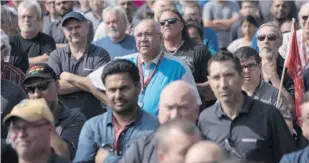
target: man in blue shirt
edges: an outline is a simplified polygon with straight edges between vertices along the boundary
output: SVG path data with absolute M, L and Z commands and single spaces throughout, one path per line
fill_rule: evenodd
M 141 90 L 139 71 L 135 64 L 127 60 L 120 60 L 115 60 L 107 64 L 104 69 L 103 73 L 101 77 L 106 89 L 106 95 L 110 108 L 106 113 L 97 116 L 87 121 L 83 127 L 79 139 L 78 148 L 74 162 L 93 162 L 99 160 L 102 162 L 111 162 L 120 158 L 129 146 L 139 138 L 149 135 L 156 129 L 159 124 L 157 118 L 143 111 L 138 105 L 138 95 Z
M 309 92 L 306 92 L 303 97 L 301 103 L 301 109 L 302 131 L 303 136 L 307 138 L 308 141 L 309 137 Z M 309 146 L 307 146 L 307 147 L 299 151 L 284 155 L 281 160 L 280 163 L 305 163 L 309 162 Z
M 109 7 L 105 9 L 104 9 L 103 13 L 104 25 L 105 31 L 107 36 L 103 37 L 103 38 L 98 40 L 93 43 L 94 44 L 107 50 L 110 55 L 112 59 L 116 57 L 122 56 L 134 53 L 136 52 L 136 46 L 134 37 L 125 33 L 128 25 L 128 22 L 127 17 L 125 13 L 121 8 L 117 7 Z

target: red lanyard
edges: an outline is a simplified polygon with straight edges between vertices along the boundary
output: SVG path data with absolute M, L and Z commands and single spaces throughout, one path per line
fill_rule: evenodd
M 157 63 L 155 68 L 152 72 L 147 78 L 145 82 L 144 81 L 142 66 L 142 61 L 140 55 L 138 57 L 138 63 L 139 75 L 141 79 L 142 89 L 142 93 L 148 85 L 157 69 L 159 64 L 163 57 L 164 53 L 162 51 L 160 55 L 160 57 L 158 63 Z
M 305 63 L 305 67 L 306 67 L 309 60 L 309 59 L 306 53 L 307 53 L 306 48 L 307 44 L 306 46 L 306 42 L 304 34 L 302 36 L 302 45 L 303 55 Z

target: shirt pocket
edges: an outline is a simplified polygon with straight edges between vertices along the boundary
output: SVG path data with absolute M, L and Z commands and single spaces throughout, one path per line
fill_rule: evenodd
M 271 151 L 268 149 L 271 149 L 267 146 L 269 146 L 269 144 L 266 140 L 258 138 L 242 138 L 240 143 L 241 151 L 243 151 L 245 154 L 247 159 L 254 160 L 258 160 L 261 158 L 265 158 L 266 155 L 271 155 Z

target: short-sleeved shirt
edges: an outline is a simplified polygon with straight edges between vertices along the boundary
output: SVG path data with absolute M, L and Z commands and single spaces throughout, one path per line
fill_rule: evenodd
M 3 119 L 6 115 L 10 113 L 13 107 L 16 105 L 22 100 L 27 98 L 27 96 L 23 89 L 19 86 L 12 83 L 6 80 L 1 79 L 1 119 Z M 8 130 L 7 126 L 3 125 L 1 125 L 1 138 L 5 139 L 7 136 Z
M 189 83 L 195 90 L 197 102 L 200 106 L 201 100 L 197 90 L 196 84 L 193 77 L 191 70 L 189 68 L 180 58 L 164 53 L 164 54 L 160 62 L 159 61 L 161 56 L 159 53 L 150 63 L 146 65 L 143 61 L 141 66 L 144 78 L 146 80 L 148 76 L 155 68 L 158 64 L 156 71 L 153 75 L 148 85 L 144 90 L 139 96 L 139 103 L 142 109 L 151 114 L 156 115 L 158 114 L 158 105 L 160 94 L 164 87 L 168 84 L 174 81 L 179 80 L 183 80 Z M 104 67 L 103 67 L 90 74 L 89 77 L 95 87 L 102 90 L 105 90 L 105 88 L 101 78 L 100 77 L 103 71 Z M 139 53 L 135 53 L 133 54 L 121 57 L 118 59 L 124 59 L 132 61 L 136 65 L 138 65 L 138 59 Z
M 83 56 L 78 60 L 73 57 L 70 51 L 69 46 L 63 48 L 59 48 L 52 52 L 49 57 L 48 63 L 50 67 L 54 70 L 58 77 L 63 72 L 69 72 L 81 76 L 85 77 L 95 70 L 101 67 L 105 64 L 110 61 L 109 53 L 103 49 L 92 44 L 88 43 L 87 48 Z M 90 93 L 83 91 L 77 91 L 79 92 L 74 92 L 70 94 L 63 95 L 59 95 L 59 99 L 63 104 L 69 108 L 81 111 L 86 117 L 88 119 L 92 117 L 103 113 L 105 109 L 102 108 L 99 100 Z
M 122 41 L 118 42 L 114 42 L 107 36 L 101 39 L 94 42 L 93 44 L 95 45 L 104 48 L 110 55 L 112 60 L 113 59 L 116 57 L 118 57 L 131 54 L 137 52 L 136 48 L 136 44 L 135 39 L 134 37 L 130 35 L 126 35 L 126 36 Z
M 210 1 L 206 3 L 203 10 L 203 20 L 208 20 L 208 21 L 224 19 L 230 19 L 233 17 L 238 17 L 239 15 L 239 7 L 236 3 L 232 2 L 226 1 L 222 4 L 216 1 Z M 230 32 L 226 31 L 217 31 L 217 35 L 219 40 L 219 46 L 220 48 L 227 47 L 230 42 Z
M 52 37 L 49 36 L 43 33 L 39 32 L 37 36 L 31 39 L 26 39 L 22 37 L 20 33 L 15 36 L 11 37 L 11 42 L 15 43 L 17 46 L 22 47 L 22 48 L 27 54 L 29 58 L 34 57 L 36 57 L 45 54 L 49 55 L 52 51 L 56 49 L 56 45 L 55 42 Z
M 208 48 L 211 53 L 211 55 L 217 54 L 216 53 L 218 50 L 219 52 L 219 46 L 218 41 L 217 32 L 209 28 L 205 28 L 204 26 L 203 31 L 203 40 L 204 38 L 203 42 Z
M 50 26 L 49 30 L 48 30 L 45 32 L 55 40 L 56 44 L 63 44 L 68 42 L 62 30 L 62 26 L 61 19 L 57 19 L 59 20 L 55 20 Z M 87 38 L 90 43 L 92 40 L 94 35 L 93 26 L 91 21 L 87 20 L 87 21 L 89 25 L 89 30 Z
M 274 106 L 279 109 L 285 119 L 292 119 L 291 113 L 288 108 L 288 104 L 286 99 L 281 93 L 278 104 L 277 101 L 279 93 L 279 90 L 268 83 L 264 81 L 261 80 L 260 84 L 258 86 L 252 95 L 253 98 L 260 101 Z
M 29 62 L 27 53 L 20 47 L 15 44 L 11 42 L 10 41 L 11 49 L 10 61 L 9 61 L 12 66 L 13 64 L 13 66 L 18 68 L 25 73 L 26 73 L 27 69 L 28 71 L 29 66 Z
M 240 111 L 236 117 L 232 120 L 223 112 L 220 102 L 218 101 L 212 106 L 204 110 L 200 115 L 198 123 L 199 126 L 203 135 L 206 139 L 217 143 L 223 149 L 226 154 L 232 158 L 245 159 L 250 161 L 254 161 L 268 163 L 272 163 L 279 162 L 281 158 L 284 154 L 292 152 L 296 149 L 296 145 L 286 124 L 280 112 L 273 106 L 253 99 L 244 93 L 244 100 Z
M 61 111 L 61 112 L 60 116 L 56 118 L 54 123 L 56 131 L 61 138 L 62 139 L 66 142 L 67 142 L 69 146 L 69 150 L 71 155 L 71 159 L 73 159 L 75 155 L 78 143 L 78 138 L 81 131 L 82 127 L 86 121 L 86 117 L 81 113 L 76 111 L 71 110 L 60 103 Z
M 93 27 L 93 31 L 97 31 L 96 30 L 99 25 L 103 20 L 104 19 L 100 18 L 99 19 L 96 17 L 94 15 L 92 11 L 85 13 L 84 17 L 85 15 L 85 19 L 86 18 L 92 22 Z
M 87 121 L 83 127 L 79 139 L 78 148 L 74 162 L 93 162 L 96 153 L 98 149 L 102 146 L 106 145 L 110 146 L 114 149 L 117 148 L 117 152 L 112 154 L 108 155 L 104 162 L 113 162 L 114 160 L 118 160 L 129 147 L 133 143 L 139 139 L 144 137 L 153 133 L 159 125 L 159 123 L 156 117 L 145 112 L 141 108 L 137 113 L 137 119 L 127 124 L 117 139 L 119 143 L 117 147 L 113 146 L 116 140 L 113 117 L 112 110 L 108 109 L 106 113 L 97 116 Z

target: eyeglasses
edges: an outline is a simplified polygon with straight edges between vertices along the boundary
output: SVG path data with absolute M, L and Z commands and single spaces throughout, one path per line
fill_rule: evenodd
M 269 41 L 273 41 L 277 40 L 278 36 L 275 34 L 270 34 L 268 35 L 263 35 L 257 36 L 257 39 L 260 41 L 264 41 L 266 38 L 266 36 Z
M 163 26 L 167 24 L 165 23 L 170 24 L 174 24 L 179 20 L 176 18 L 170 18 L 166 20 L 159 21 L 160 25 Z
M 242 69 L 245 70 L 246 68 L 250 71 L 253 71 L 257 68 L 258 64 L 252 63 L 247 65 L 242 65 Z
M 44 122 L 46 123 L 34 124 L 30 124 L 26 126 L 21 126 L 11 125 L 10 128 L 12 132 L 26 131 L 30 131 L 29 132 L 33 130 L 34 129 L 45 126 L 46 125 L 50 123 L 48 122 Z
M 301 16 L 301 17 L 304 21 L 308 21 L 307 20 L 309 16 Z
M 27 86 L 26 84 L 25 89 L 25 91 L 28 93 L 34 93 L 37 88 L 39 91 L 44 91 L 48 88 L 50 83 L 54 81 L 48 81 L 44 83 L 40 83 L 34 86 Z

